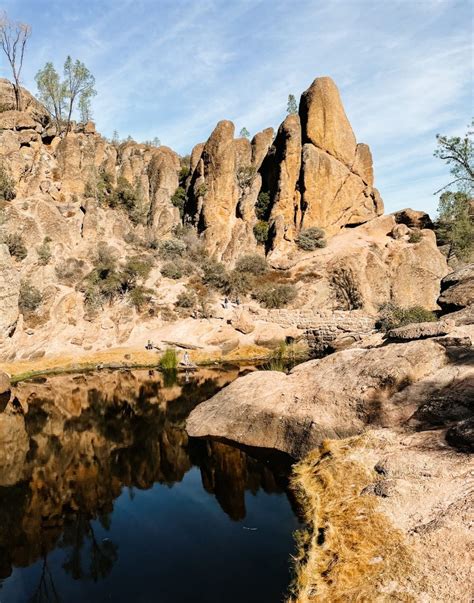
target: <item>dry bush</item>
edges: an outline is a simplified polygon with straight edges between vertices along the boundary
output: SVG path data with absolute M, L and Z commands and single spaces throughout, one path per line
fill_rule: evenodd
M 65 259 L 55 267 L 56 276 L 61 283 L 70 286 L 75 284 L 84 277 L 86 267 L 86 263 L 82 260 L 72 257 Z
M 330 276 L 330 280 L 337 299 L 344 310 L 351 310 L 363 308 L 363 296 L 360 291 L 358 281 L 353 271 L 350 267 L 340 266 L 334 269 Z

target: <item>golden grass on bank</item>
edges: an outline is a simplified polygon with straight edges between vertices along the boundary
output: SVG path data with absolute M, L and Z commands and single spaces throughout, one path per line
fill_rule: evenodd
M 369 603 L 391 601 L 415 601 L 403 585 L 413 566 L 409 549 L 405 543 L 403 535 L 377 507 L 377 496 L 360 493 L 376 480 L 376 472 L 367 468 L 353 453 L 355 448 L 361 449 L 368 444 L 369 434 L 344 440 L 326 442 L 317 450 L 313 451 L 294 468 L 292 482 L 304 512 L 308 527 L 297 534 L 297 554 L 295 560 L 295 577 L 289 602 L 294 603 L 316 602 L 320 603 L 359 602 Z

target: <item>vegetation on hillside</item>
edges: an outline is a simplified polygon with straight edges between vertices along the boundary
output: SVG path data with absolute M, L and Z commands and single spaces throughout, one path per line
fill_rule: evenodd
M 474 142 L 473 138 L 474 130 L 474 121 L 463 137 L 457 136 L 449 137 L 437 134 L 437 148 L 433 154 L 442 160 L 449 166 L 452 180 L 437 192 L 441 192 L 438 208 L 438 219 L 436 225 L 437 234 L 441 244 L 448 244 L 452 253 L 462 260 L 470 261 L 474 254 Z
M 0 162 L 0 201 L 10 201 L 14 199 L 16 195 L 15 182 L 9 171 L 3 163 L 4 162 Z
M 379 313 L 377 326 L 383 331 L 388 332 L 389 330 L 404 326 L 412 323 L 427 322 L 433 322 L 437 320 L 437 318 L 435 314 L 421 306 L 414 306 L 406 308 L 389 303 L 382 306 Z

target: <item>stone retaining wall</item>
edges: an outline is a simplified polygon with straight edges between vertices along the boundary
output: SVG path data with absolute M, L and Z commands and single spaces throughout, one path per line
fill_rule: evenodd
M 284 327 L 296 327 L 305 331 L 305 337 L 313 354 L 319 355 L 325 352 L 336 339 L 344 337 L 351 338 L 355 341 L 363 334 L 370 332 L 375 328 L 375 318 L 359 310 L 347 311 L 330 311 L 307 309 L 298 310 L 280 309 L 260 310 L 256 313 L 258 319 L 279 324 Z

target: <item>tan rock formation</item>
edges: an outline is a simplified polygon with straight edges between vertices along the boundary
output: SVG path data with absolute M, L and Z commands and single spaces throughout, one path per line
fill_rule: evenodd
M 187 421 L 187 432 L 193 437 L 213 436 L 226 438 L 246 445 L 273 448 L 286 452 L 295 457 L 300 457 L 320 443 L 324 438 L 345 437 L 362 431 L 367 423 L 383 422 L 391 397 L 408 385 L 430 376 L 447 364 L 449 360 L 444 347 L 429 340 L 421 340 L 402 344 L 393 344 L 374 349 L 351 349 L 335 353 L 325 358 L 304 363 L 298 366 L 289 374 L 262 371 L 242 377 L 194 410 Z
M 355 163 L 356 145 L 356 140 L 350 124 L 343 107 L 337 87 L 330 77 L 321 77 L 315 79 L 311 85 L 302 95 L 300 103 L 300 113 L 304 142 L 309 142 L 318 148 L 326 152 L 347 166 L 351 166 Z
M 10 391 L 11 387 L 11 384 L 10 379 L 7 374 L 2 371 L 0 371 L 0 395 L 5 394 L 5 393 Z
M 300 194 L 297 187 L 301 166 L 301 128 L 299 115 L 289 115 L 282 124 L 279 129 L 274 143 L 277 150 L 276 163 L 276 186 L 270 220 L 274 233 L 273 246 L 281 254 L 287 253 L 294 239 L 296 230 L 300 220 Z
M 441 282 L 441 293 L 438 302 L 444 311 L 449 311 L 458 310 L 474 304 L 474 264 L 470 264 L 447 275 Z
M 180 166 L 179 157 L 174 151 L 167 147 L 161 147 L 154 151 L 151 161 L 148 166 L 148 172 L 151 203 L 149 213 L 149 222 L 154 234 L 158 237 L 168 234 L 172 229 L 180 220 L 179 209 L 171 204 L 170 200 L 179 185 L 178 174 Z
M 11 330 L 18 318 L 19 312 L 18 306 L 20 282 L 20 276 L 9 253 L 7 246 L 0 243 L 0 338 L 5 337 Z

